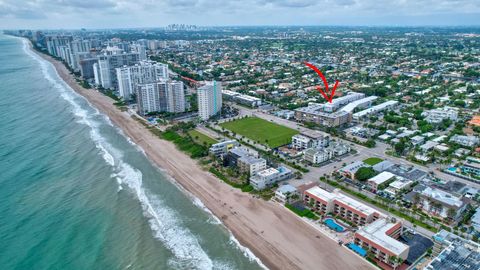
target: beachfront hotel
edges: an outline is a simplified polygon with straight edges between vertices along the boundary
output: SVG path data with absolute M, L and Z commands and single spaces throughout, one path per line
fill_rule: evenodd
M 372 222 L 384 216 L 376 210 L 360 202 L 342 194 L 337 189 L 332 192 L 329 192 L 316 186 L 305 191 L 303 195 L 304 203 L 311 206 L 312 210 L 323 215 L 329 214 L 337 216 L 354 224 L 360 226 L 361 226 Z
M 391 267 L 395 267 L 399 265 L 408 258 L 409 246 L 397 240 L 402 233 L 402 223 L 393 221 L 386 218 L 381 218 L 366 226 L 358 230 L 355 234 L 355 238 L 354 243 L 370 253 L 372 255 L 379 261 L 386 264 Z M 387 267 L 381 267 L 385 269 Z
M 201 87 L 197 91 L 198 103 L 199 117 L 203 120 L 208 120 L 212 116 L 216 114 L 221 111 L 222 105 L 222 89 L 221 84 L 215 81 L 212 81 Z

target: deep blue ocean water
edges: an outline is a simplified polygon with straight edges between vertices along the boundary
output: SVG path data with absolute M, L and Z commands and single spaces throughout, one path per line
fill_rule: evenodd
M 260 269 L 259 265 L 246 249 L 242 248 L 217 219 L 209 214 L 198 200 L 185 194 L 160 170 L 151 164 L 139 148 L 133 144 L 105 117 L 69 88 L 56 73 L 53 66 L 30 51 L 25 41 L 0 34 L 0 269 L 211 269 Z

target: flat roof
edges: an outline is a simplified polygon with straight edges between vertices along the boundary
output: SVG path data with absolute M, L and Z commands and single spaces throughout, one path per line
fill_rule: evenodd
M 379 185 L 387 181 L 396 176 L 396 175 L 390 172 L 386 171 L 385 171 L 369 179 L 368 182 L 373 182 L 378 185 Z
M 367 215 L 378 213 L 381 215 L 381 213 L 369 206 L 361 202 L 340 193 L 338 189 L 337 189 L 332 192 L 327 191 L 317 186 L 316 186 L 307 190 L 306 192 L 325 201 L 329 202 L 335 200 L 356 210 Z
M 342 108 L 340 109 L 343 111 L 345 111 L 351 113 L 357 107 L 366 103 L 371 102 L 377 99 L 379 97 L 375 96 L 370 96 L 368 97 L 362 98 L 362 99 L 351 102 Z
M 357 231 L 358 234 L 375 243 L 397 255 L 404 253 L 409 247 L 397 240 L 387 235 L 387 231 L 391 229 L 399 223 L 393 223 L 384 218 L 377 220 L 370 224 L 362 228 Z
M 445 191 L 435 188 L 430 187 L 426 187 L 425 189 L 421 191 L 422 194 L 426 196 L 441 202 L 450 206 L 455 206 L 458 208 L 462 206 L 463 205 L 463 201 L 458 197 L 454 196 L 454 195 Z

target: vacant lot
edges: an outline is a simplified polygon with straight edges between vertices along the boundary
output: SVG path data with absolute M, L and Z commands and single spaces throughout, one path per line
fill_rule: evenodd
M 371 166 L 373 166 L 383 161 L 383 159 L 375 157 L 373 157 L 363 160 L 363 162 Z
M 189 130 L 188 133 L 196 143 L 203 145 L 206 143 L 207 147 L 218 142 L 214 139 L 196 130 Z
M 278 147 L 287 144 L 291 142 L 291 137 L 299 132 L 293 129 L 270 122 L 256 117 L 249 117 L 230 122 L 222 123 L 221 126 L 235 133 L 246 137 L 256 142 L 267 145 L 271 148 Z

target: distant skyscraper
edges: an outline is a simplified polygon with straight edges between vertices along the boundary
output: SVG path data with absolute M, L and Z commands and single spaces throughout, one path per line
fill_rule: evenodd
M 198 102 L 199 116 L 202 120 L 206 120 L 220 111 L 222 107 L 222 89 L 221 84 L 216 82 L 217 81 L 212 81 L 201 87 L 197 90 Z
M 118 84 L 119 95 L 125 99 L 125 100 L 129 100 L 131 96 L 135 91 L 136 84 L 150 83 L 155 82 L 161 80 L 168 80 L 168 67 L 167 65 L 154 62 L 150 61 L 141 61 L 141 62 L 132 66 L 127 66 L 116 68 L 116 73 Z

